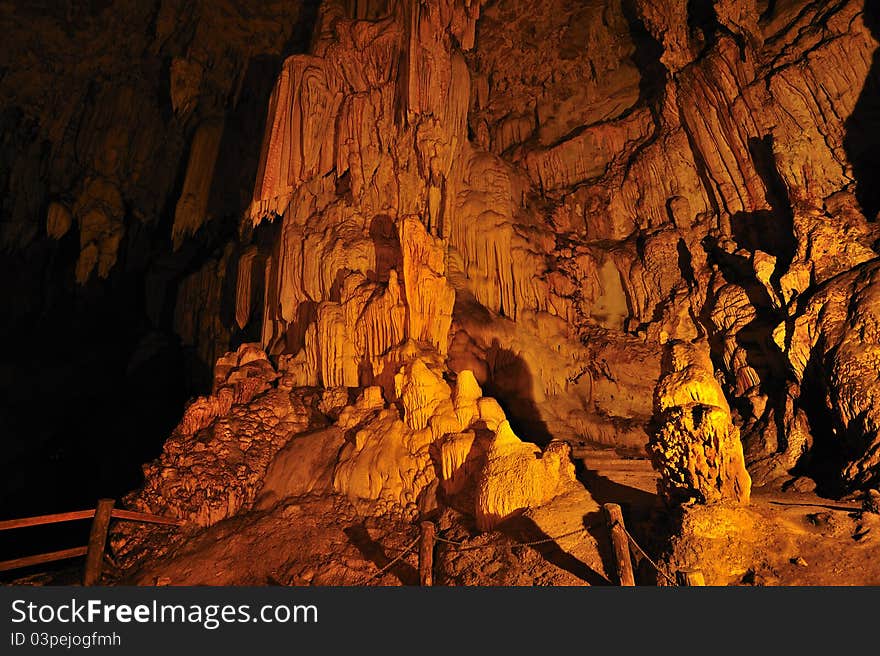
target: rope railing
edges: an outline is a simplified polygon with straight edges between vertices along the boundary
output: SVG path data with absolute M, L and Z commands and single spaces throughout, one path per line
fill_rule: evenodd
M 584 533 L 594 526 L 587 526 L 553 537 L 549 537 L 537 540 L 525 542 L 518 542 L 503 544 L 469 545 L 462 541 L 451 540 L 441 536 L 436 536 L 436 541 L 458 547 L 456 551 L 467 551 L 489 549 L 513 549 L 519 547 L 536 546 L 555 542 L 561 539 Z
M 664 577 L 671 586 L 676 586 L 678 585 L 674 578 L 660 568 L 657 564 L 642 548 L 635 539 L 621 523 L 620 527 L 625 534 L 631 546 L 640 553 L 640 554 L 651 566 L 656 572 Z
M 549 537 L 532 541 L 503 544 L 470 545 L 463 541 L 454 540 L 438 535 L 432 535 L 433 540 L 455 547 L 458 552 L 481 550 L 498 549 L 512 549 L 520 547 L 532 547 L 555 542 L 561 539 L 584 533 L 596 525 L 590 525 L 553 537 Z M 383 576 L 395 565 L 400 562 L 424 539 L 422 534 L 402 549 L 383 547 L 387 551 L 399 551 L 399 555 L 392 560 L 380 570 L 369 577 L 364 583 L 368 583 Z
M 421 540 L 421 535 L 414 540 L 396 557 L 387 564 L 380 570 L 368 578 L 364 583 L 365 584 L 383 576 L 396 564 L 401 561 L 407 555 L 418 545 Z
M 385 549 L 392 551 L 400 551 L 399 555 L 366 580 L 365 584 L 383 576 L 393 567 L 420 545 L 418 557 L 419 579 L 422 585 L 429 586 L 433 584 L 433 554 L 436 543 L 444 544 L 458 552 L 505 549 L 510 550 L 521 547 L 535 547 L 586 533 L 604 522 L 597 522 L 557 535 L 534 540 L 486 544 L 474 544 L 440 535 L 432 522 L 422 521 L 420 535 L 403 549 Z M 700 570 L 684 570 L 678 572 L 679 580 L 663 569 L 648 554 L 625 527 L 621 507 L 616 504 L 605 504 L 603 508 L 606 526 L 610 534 L 619 584 L 623 586 L 636 586 L 631 557 L 637 553 L 640 558 L 647 562 L 659 576 L 672 587 L 706 585 Z

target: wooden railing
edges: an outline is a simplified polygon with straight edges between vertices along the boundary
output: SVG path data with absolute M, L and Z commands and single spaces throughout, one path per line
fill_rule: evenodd
M 100 499 L 95 509 L 90 509 L 0 521 L 0 531 L 93 518 L 88 545 L 13 559 L 0 562 L 0 572 L 67 559 L 86 556 L 83 580 L 83 585 L 94 585 L 101 578 L 107 535 L 111 519 L 176 526 L 184 524 L 182 520 L 144 513 L 114 508 L 115 503 L 114 499 Z

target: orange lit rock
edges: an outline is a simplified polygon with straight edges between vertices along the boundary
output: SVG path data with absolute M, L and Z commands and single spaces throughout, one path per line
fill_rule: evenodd
M 407 296 L 408 317 L 407 335 L 412 339 L 430 344 L 442 354 L 447 352 L 455 293 L 445 276 L 445 242 L 428 235 L 421 223 L 416 217 L 406 217 L 400 223 L 400 240 L 402 252 L 403 281 Z
M 543 152 L 530 152 L 524 164 L 535 182 L 545 189 L 552 190 L 571 187 L 578 183 L 597 177 L 603 173 L 613 160 L 642 143 L 651 135 L 653 126 L 649 112 L 645 110 L 635 112 L 618 121 L 605 123 L 583 131 L 579 135 Z
M 195 233 L 207 219 L 208 200 L 224 127 L 222 120 L 210 120 L 204 122 L 197 128 L 191 145 L 188 163 L 182 191 L 176 206 L 172 234 L 172 239 L 175 249 L 180 247 L 183 239 Z
M 670 503 L 693 501 L 706 504 L 727 501 L 749 504 L 751 481 L 745 467 L 738 429 L 732 424 L 729 407 L 723 392 L 714 376 L 714 369 L 705 346 L 672 341 L 667 348 L 663 373 L 655 393 L 655 429 L 649 445 L 652 460 L 661 477 L 658 483 L 659 492 Z
M 539 512 L 558 501 L 595 508 L 576 481 L 562 440 L 642 449 L 648 441 L 667 501 L 747 504 L 751 486 L 782 480 L 806 462 L 827 418 L 847 460 L 842 477 L 852 487 L 877 483 L 875 264 L 878 233 L 865 192 L 856 137 L 878 45 L 862 3 L 650 0 L 596 3 L 537 0 L 526 12 L 518 1 L 321 2 L 309 48 L 279 63 L 249 206 L 234 240 L 212 245 L 212 259 L 174 270 L 175 332 L 202 362 L 217 362 L 215 389 L 191 403 L 147 481 L 142 503 L 209 523 L 258 504 L 262 509 L 303 493 L 340 494 L 365 514 L 415 514 L 442 501 L 467 510 L 486 531 L 514 515 Z M 222 18 L 194 23 L 192 39 L 176 28 L 178 12 L 164 3 L 156 19 L 156 49 L 169 64 L 168 95 L 184 167 L 158 182 L 146 174 L 163 117 L 147 116 L 142 131 L 121 119 L 143 103 L 140 87 L 82 98 L 21 101 L 24 108 L 58 105 L 58 119 L 41 118 L 38 137 L 52 141 L 52 158 L 82 161 L 85 173 L 52 184 L 54 203 L 24 202 L 54 239 L 79 228 L 78 281 L 109 277 L 132 220 L 155 220 L 142 206 L 153 188 L 181 186 L 169 238 L 177 252 L 206 227 L 210 191 L 224 181 L 215 166 L 252 58 L 278 54 L 288 21 L 255 18 L 224 1 Z M 44 160 L 32 155 L 9 174 L 12 181 L 37 180 Z M 241 337 L 261 342 L 217 359 L 225 344 Z M 91 107 L 72 128 L 79 103 Z
M 65 235 L 70 229 L 73 222 L 70 210 L 63 205 L 57 202 L 50 203 L 47 215 L 46 226 L 47 234 L 54 239 L 59 239 Z
M 880 475 L 880 413 L 874 393 L 880 361 L 880 316 L 877 309 L 880 296 L 880 270 L 875 260 L 861 265 L 827 282 L 809 300 L 800 316 L 792 324 L 780 325 L 775 336 L 784 348 L 798 379 L 805 382 L 809 379 L 824 381 L 833 392 L 825 397 L 824 404 L 833 424 L 835 438 L 843 442 L 848 460 L 841 474 L 847 483 L 862 487 L 876 484 Z
M 395 390 L 402 403 L 404 411 L 404 418 L 408 426 L 414 430 L 420 430 L 427 427 L 430 418 L 434 415 L 438 405 L 450 399 L 451 395 L 450 388 L 437 373 L 430 371 L 421 359 L 417 359 L 410 364 L 403 367 L 400 373 L 395 376 Z
M 577 484 L 568 446 L 560 442 L 553 442 L 543 451 L 533 444 L 522 442 L 513 432 L 506 420 L 498 426 L 494 438 L 488 443 L 485 457 L 486 463 L 477 475 L 476 510 L 477 525 L 483 530 L 489 530 L 515 512 L 542 506 Z M 591 510 L 585 504 L 584 511 Z
M 267 469 L 255 502 L 255 508 L 270 508 L 278 502 L 285 499 L 306 494 L 325 493 L 331 489 L 332 479 L 332 470 L 327 464 L 333 461 L 344 443 L 343 432 L 336 426 L 296 435 L 275 455 Z
M 568 449 L 564 444 L 554 443 L 542 452 L 537 446 L 522 441 L 514 435 L 500 407 L 494 399 L 485 397 L 469 371 L 461 372 L 453 390 L 419 358 L 401 368 L 396 378 L 397 391 L 403 407 L 403 418 L 392 405 L 387 408 L 378 387 L 367 388 L 355 404 L 343 410 L 339 417 L 339 425 L 354 437 L 341 449 L 333 477 L 334 489 L 345 494 L 354 502 L 374 513 L 396 508 L 411 511 L 437 478 L 446 496 L 459 498 L 458 505 L 466 512 L 475 516 L 481 529 L 488 530 L 513 513 L 543 507 L 561 495 L 577 493 L 584 512 L 594 508 L 593 502 L 576 480 Z
M 188 406 L 180 423 L 165 444 L 161 456 L 155 461 L 144 466 L 145 483 L 143 488 L 130 496 L 127 501 L 136 508 L 182 518 L 203 526 L 211 525 L 251 506 L 263 484 L 266 472 L 275 455 L 294 436 L 307 430 L 315 420 L 316 413 L 308 395 L 288 393 L 271 385 L 278 376 L 260 348 L 254 345 L 243 345 L 240 349 L 221 358 L 215 369 L 214 391 L 210 396 L 198 398 Z M 270 490 L 290 484 L 284 480 L 285 465 L 279 465 L 271 479 Z

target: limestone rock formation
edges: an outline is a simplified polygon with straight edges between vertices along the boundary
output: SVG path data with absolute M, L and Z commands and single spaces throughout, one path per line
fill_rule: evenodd
M 567 487 L 577 485 L 568 446 L 560 442 L 553 442 L 542 452 L 535 446 L 521 441 L 513 432 L 507 419 L 498 426 L 494 436 L 487 446 L 485 456 L 485 467 L 478 473 L 476 508 L 477 525 L 484 530 L 490 529 L 516 511 L 539 507 L 565 491 Z
M 239 235 L 250 243 L 224 253 L 222 264 L 192 275 L 183 288 L 187 306 L 212 307 L 203 316 L 181 311 L 179 329 L 193 344 L 216 343 L 225 328 L 210 322 L 221 312 L 220 269 L 233 271 L 235 329 L 256 330 L 285 387 L 356 388 L 355 402 L 341 401 L 333 420 L 346 435 L 332 478 L 333 489 L 354 498 L 414 509 L 437 478 L 442 492 L 471 506 L 484 526 L 552 494 L 572 479 L 553 439 L 641 447 L 649 442 L 669 500 L 748 502 L 751 470 L 758 485 L 783 480 L 808 460 L 816 426 L 804 394 L 821 380 L 850 399 L 849 388 L 836 382 L 833 361 L 805 372 L 788 364 L 811 356 L 819 320 L 811 309 L 816 288 L 873 260 L 877 232 L 865 216 L 862 192 L 847 182 L 853 166 L 843 118 L 858 112 L 858 80 L 864 80 L 874 39 L 857 2 L 776 7 L 762 14 L 754 3 L 720 2 L 703 14 L 687 3 L 609 2 L 586 6 L 546 0 L 547 16 L 534 21 L 514 2 L 379 3 L 366 12 L 329 0 L 318 11 L 311 50 L 286 59 L 271 94 L 254 193 Z M 192 232 L 200 223 L 210 148 L 193 146 L 173 234 Z M 174 66 L 174 107 L 185 114 L 203 73 L 193 58 Z M 848 481 L 868 483 L 876 466 L 868 446 L 847 471 Z M 512 438 L 512 423 L 538 443 L 555 445 L 543 455 Z M 513 493 L 506 470 L 536 482 Z M 498 55 L 527 41 L 532 49 L 515 59 Z M 852 427 L 852 435 L 872 434 L 869 427 Z M 258 242 L 258 230 L 274 236 Z
M 459 374 L 455 387 L 451 389 L 436 372 L 432 372 L 420 358 L 402 368 L 396 379 L 403 417 L 391 409 L 385 409 L 379 388 L 367 388 L 361 400 L 340 416 L 340 425 L 345 428 L 371 408 L 374 412 L 357 426 L 354 441 L 341 451 L 334 477 L 334 489 L 361 500 L 385 499 L 399 506 L 415 505 L 437 477 L 444 494 L 462 498 L 461 508 L 475 516 L 479 527 L 487 531 L 512 513 L 542 506 L 572 487 L 578 487 L 567 447 L 554 442 L 543 451 L 535 445 L 521 441 L 513 432 L 502 410 L 494 399 L 484 397 L 472 373 L 466 370 Z M 592 501 L 585 495 L 587 506 Z
M 382 387 L 366 387 L 350 405 L 347 392 L 338 395 L 329 390 L 321 398 L 314 388 L 289 386 L 292 380 L 275 369 L 258 346 L 247 344 L 217 361 L 213 394 L 192 401 L 157 461 L 145 466 L 146 486 L 128 499 L 135 507 L 168 513 L 207 527 L 252 507 L 267 508 L 287 498 L 312 493 L 341 492 L 363 513 L 416 515 L 438 481 L 448 495 L 465 494 L 469 501 L 464 508 L 485 531 L 513 513 L 541 507 L 559 495 L 578 490 L 584 513 L 593 509 L 593 502 L 576 481 L 566 445 L 554 442 L 545 451 L 516 437 L 496 400 L 484 396 L 470 371 L 463 371 L 453 388 L 444 381 L 436 362 L 417 354 L 395 374 L 392 402 L 387 402 Z M 489 437 L 475 442 L 475 433 Z
M 192 396 L 176 426 L 133 503 L 206 525 L 303 495 L 330 495 L 364 515 L 414 518 L 446 504 L 472 516 L 483 531 L 564 497 L 572 508 L 596 506 L 574 477 L 565 441 L 650 452 L 662 476 L 661 492 L 667 501 L 748 504 L 751 484 L 781 487 L 796 477 L 820 478 L 831 463 L 845 488 L 872 487 L 880 482 L 877 285 L 880 236 L 878 8 L 866 0 L 672 0 L 394 0 L 297 2 L 241 0 L 106 0 L 78 13 L 13 2 L 0 6 L 0 26 L 15 46 L 0 54 L 0 197 L 0 272 L 27 280 L 4 286 L 0 321 L 23 351 L 41 353 L 68 324 L 76 346 L 107 324 L 94 344 L 126 343 L 103 359 L 133 370 L 153 331 L 174 347 L 182 399 Z
M 256 499 L 255 507 L 259 509 L 270 508 L 285 499 L 310 494 L 326 493 L 332 489 L 332 470 L 327 464 L 334 462 L 340 450 L 345 443 L 343 430 L 336 426 L 332 426 L 300 434 L 289 441 L 273 458 L 267 469 Z
M 712 364 L 705 346 L 671 342 L 667 349 L 664 372 L 655 394 L 655 430 L 648 447 L 655 467 L 659 472 L 658 491 L 668 503 L 694 502 L 713 503 L 724 501 L 749 504 L 751 481 L 745 466 L 738 429 L 732 424 L 730 410 L 721 388 L 715 378 Z
M 877 308 L 880 295 L 880 265 L 874 260 L 850 270 L 830 280 L 813 294 L 805 305 L 803 313 L 792 322 L 780 325 L 774 335 L 786 353 L 799 380 L 812 375 L 824 382 L 818 402 L 825 406 L 814 410 L 830 414 L 831 439 L 842 441 L 844 458 L 843 479 L 860 487 L 876 486 L 880 478 L 880 410 L 876 398 L 877 372 L 880 365 L 880 315 Z
M 314 407 L 317 399 L 272 386 L 278 375 L 261 350 L 253 345 L 244 345 L 235 353 L 230 353 L 219 361 L 215 369 L 215 388 L 211 395 L 198 398 L 188 406 L 180 423 L 166 442 L 160 459 L 144 466 L 145 486 L 128 499 L 133 506 L 182 518 L 203 526 L 211 525 L 251 505 L 263 483 L 267 468 L 278 451 L 286 445 L 291 436 L 305 431 L 318 422 L 320 416 Z

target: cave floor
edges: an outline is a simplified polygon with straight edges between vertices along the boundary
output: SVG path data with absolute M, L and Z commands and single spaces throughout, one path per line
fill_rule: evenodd
M 387 586 L 418 585 L 418 551 L 404 552 L 419 538 L 417 526 L 401 518 L 360 516 L 347 500 L 337 495 L 311 495 L 289 499 L 268 510 L 245 513 L 175 538 L 167 534 L 142 542 L 130 556 L 132 565 L 109 582 L 125 585 L 379 585 Z M 461 545 L 437 544 L 435 560 L 435 582 L 439 585 L 609 585 L 594 537 L 531 547 L 516 546 L 534 536 L 536 522 L 523 515 L 493 531 L 479 534 L 469 518 L 448 509 L 437 519 L 441 534 Z
M 880 529 L 880 515 L 862 512 L 857 499 L 833 500 L 810 493 L 756 487 L 748 509 L 694 507 L 686 523 L 677 525 L 656 494 L 656 475 L 647 458 L 607 448 L 575 447 L 578 477 L 597 503 L 620 503 L 628 529 L 651 557 L 670 571 L 695 562 L 713 584 L 785 586 L 800 585 L 880 585 L 880 564 L 875 557 Z M 207 528 L 190 528 L 178 533 L 163 528 L 141 536 L 116 532 L 112 550 L 128 554 L 120 559 L 122 568 L 107 572 L 105 583 L 132 585 L 418 585 L 416 550 L 402 554 L 419 536 L 415 524 L 398 517 L 365 517 L 341 495 L 323 494 L 288 499 L 267 510 L 243 513 Z M 605 529 L 595 508 L 583 518 L 589 526 L 587 535 L 534 546 L 517 545 L 568 527 L 584 504 L 581 496 L 571 495 L 503 523 L 496 531 L 480 534 L 467 516 L 448 509 L 438 517 L 439 533 L 467 548 L 438 544 L 435 560 L 435 585 L 611 585 L 610 562 Z M 637 584 L 654 585 L 658 577 L 644 559 L 636 558 Z M 46 577 L 30 577 L 22 584 L 75 583 Z
M 852 498 L 838 500 L 821 497 L 814 492 L 781 491 L 778 487 L 753 488 L 748 512 L 761 536 L 743 533 L 739 556 L 728 574 L 728 583 L 748 585 L 807 586 L 880 585 L 880 566 L 875 557 L 880 537 L 880 515 L 861 512 L 861 504 Z M 613 502 L 621 505 L 630 530 L 651 555 L 662 553 L 667 542 L 672 521 L 656 493 L 657 475 L 647 457 L 596 446 L 581 446 L 574 449 L 572 455 L 584 464 L 579 470 L 579 478 L 599 503 Z M 679 547 L 680 551 L 692 550 L 698 556 L 711 557 L 713 548 L 704 548 L 685 535 L 686 548 Z M 726 549 L 738 550 L 737 540 L 725 544 Z
M 880 585 L 880 565 L 876 558 L 880 533 L 880 515 L 862 512 L 859 502 L 821 498 L 814 493 L 782 492 L 777 490 L 757 488 L 753 490 L 750 509 L 759 515 L 772 529 L 767 536 L 761 536 L 761 557 L 743 575 L 742 583 L 757 585 L 808 586 L 831 586 Z

